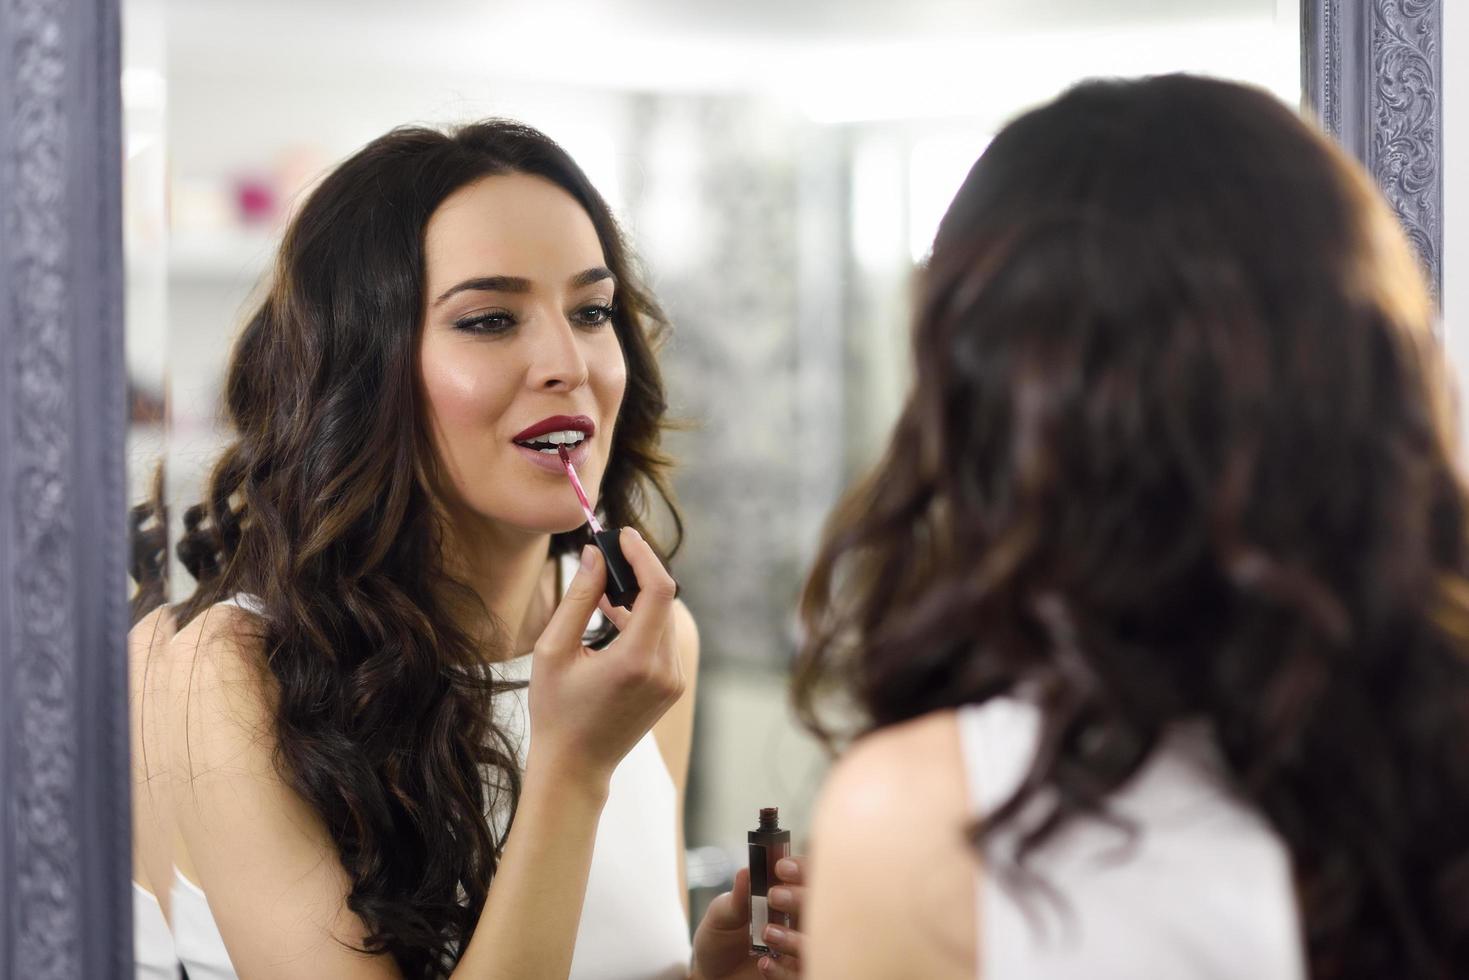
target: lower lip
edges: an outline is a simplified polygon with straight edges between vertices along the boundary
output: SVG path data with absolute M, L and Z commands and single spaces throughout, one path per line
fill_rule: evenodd
M 546 453 L 513 443 L 514 448 L 530 463 L 547 471 L 565 477 L 565 471 L 558 453 Z M 584 439 L 573 448 L 568 450 L 568 455 L 573 465 L 579 469 L 584 465 L 589 454 L 590 439 Z

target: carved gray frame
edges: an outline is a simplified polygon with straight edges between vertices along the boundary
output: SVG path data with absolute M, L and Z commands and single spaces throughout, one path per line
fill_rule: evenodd
M 1308 107 L 1316 112 L 1325 128 L 1366 165 L 1392 205 L 1419 254 L 1434 294 L 1441 297 L 1443 240 L 1442 97 L 1441 0 L 1301 0 L 1303 86 Z
M 0 535 L 0 854 L 0 977 L 30 980 L 121 980 L 132 975 L 125 578 L 122 161 L 118 0 L 0 0 Z

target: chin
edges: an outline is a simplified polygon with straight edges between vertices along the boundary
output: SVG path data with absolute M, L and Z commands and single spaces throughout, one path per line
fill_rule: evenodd
M 575 520 L 568 522 L 562 522 L 544 529 L 549 533 L 556 534 L 562 534 L 574 531 L 586 525 L 585 519 L 582 515 L 578 514 Z
M 531 534 L 556 534 L 567 533 L 585 525 L 586 518 L 579 508 L 573 508 L 569 512 L 555 511 L 544 511 L 509 513 L 485 513 L 484 516 Z

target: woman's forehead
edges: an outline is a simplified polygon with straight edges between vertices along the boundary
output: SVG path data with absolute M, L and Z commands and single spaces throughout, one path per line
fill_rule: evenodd
M 524 174 L 488 176 L 449 195 L 431 217 L 425 233 L 425 251 L 430 281 L 438 285 L 474 276 L 506 276 L 558 282 L 588 268 L 606 264 L 601 242 L 586 210 L 565 190 L 545 178 Z

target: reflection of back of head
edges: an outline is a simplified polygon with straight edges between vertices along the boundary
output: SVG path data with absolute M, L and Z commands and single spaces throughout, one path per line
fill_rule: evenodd
M 1469 650 L 1469 526 L 1431 305 L 1402 232 L 1365 172 L 1271 95 L 1227 82 L 1180 77 L 1086 84 L 1005 127 L 975 164 L 944 218 L 914 306 L 912 387 L 881 467 L 844 502 L 828 533 L 805 596 L 802 715 L 824 731 L 811 706 L 818 680 L 841 680 L 876 728 L 941 710 L 1015 696 L 1025 683 L 1040 691 L 1043 751 L 1011 803 L 1050 798 L 1040 833 L 1024 835 L 1025 853 L 1060 839 L 1061 828 L 1101 812 L 1181 720 L 1204 717 L 1224 749 L 1225 779 L 1291 849 L 1306 930 L 1322 975 L 1469 975 L 1469 880 L 1461 872 L 1469 849 Z M 1025 810 L 1008 804 L 970 830 L 977 843 Z

